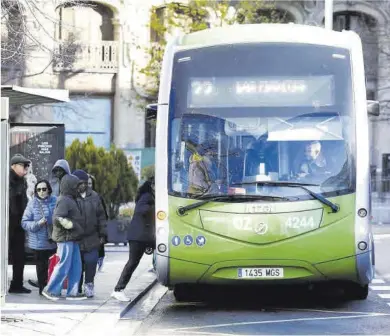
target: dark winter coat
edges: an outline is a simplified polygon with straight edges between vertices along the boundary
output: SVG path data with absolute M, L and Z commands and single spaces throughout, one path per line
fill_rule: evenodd
M 143 193 L 140 197 L 135 207 L 133 217 L 128 228 L 127 235 L 127 239 L 135 241 L 149 242 L 154 244 L 155 238 L 155 204 L 154 195 L 150 193 Z
M 96 192 L 89 188 L 88 187 L 85 199 L 79 196 L 77 199 L 78 204 L 81 210 L 83 216 L 83 220 L 82 224 L 84 232 L 80 244 L 80 250 L 83 251 L 87 251 L 87 252 L 100 247 L 100 239 L 107 237 L 106 226 L 106 214 L 102 203 L 101 198 Z
M 21 223 L 22 217 L 28 202 L 28 198 L 26 193 L 27 189 L 27 183 L 23 176 L 21 177 L 16 174 L 11 168 L 9 178 L 9 233 L 11 237 L 16 232 L 24 233 Z
M 60 185 L 61 193 L 57 200 L 56 206 L 54 210 L 53 219 L 53 224 L 52 228 L 51 237 L 54 242 L 78 241 L 82 238 L 83 232 L 82 224 L 83 222 L 83 218 L 81 210 L 77 202 L 78 188 L 80 181 L 76 176 L 68 174 L 63 177 Z M 61 217 L 70 220 L 73 224 L 73 229 L 66 229 L 59 223 L 58 218 Z

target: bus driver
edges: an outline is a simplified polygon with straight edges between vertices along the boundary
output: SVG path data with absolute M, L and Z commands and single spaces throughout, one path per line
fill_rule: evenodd
M 305 177 L 309 175 L 313 175 L 322 174 L 326 173 L 327 166 L 327 162 L 321 151 L 321 143 L 318 141 L 312 141 L 305 146 L 305 151 L 304 153 L 305 157 L 303 161 L 300 165 L 298 171 L 298 177 Z

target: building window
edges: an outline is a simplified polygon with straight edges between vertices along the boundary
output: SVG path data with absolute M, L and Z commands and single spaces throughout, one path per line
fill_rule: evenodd
M 145 123 L 145 147 L 155 147 L 156 145 L 156 121 L 155 119 L 153 120 L 146 120 Z
M 73 95 L 70 102 L 65 104 L 54 104 L 52 112 L 52 120 L 55 122 L 65 123 L 65 138 L 66 146 L 69 146 L 75 139 L 79 139 L 81 142 L 86 141 L 89 136 L 93 138 L 95 145 L 99 147 L 110 148 L 111 140 L 111 126 L 112 104 L 112 97 L 97 97 L 79 96 Z
M 333 21 L 334 30 L 339 31 L 346 30 L 350 30 L 359 31 L 363 28 L 368 29 L 375 29 L 376 25 L 376 20 L 370 16 L 363 13 L 356 12 L 350 11 L 344 12 L 339 12 L 334 15 L 334 23 Z
M 164 34 L 165 30 L 164 27 L 165 21 L 164 19 L 166 7 L 158 7 L 152 12 L 151 17 L 150 34 L 150 38 L 151 42 L 156 42 L 158 43 L 164 41 Z
M 58 9 L 59 21 L 57 32 L 58 39 L 63 41 L 72 40 L 96 42 L 101 41 L 110 41 L 114 40 L 113 27 L 112 23 L 113 13 L 108 7 L 92 2 L 84 1 L 86 2 L 78 2 L 77 5 L 73 3 L 63 5 Z
M 366 93 L 367 99 L 368 100 L 376 100 L 376 92 L 372 90 L 367 90 L 367 95 Z

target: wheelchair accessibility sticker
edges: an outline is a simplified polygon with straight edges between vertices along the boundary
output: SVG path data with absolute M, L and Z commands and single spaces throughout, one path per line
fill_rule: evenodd
M 184 244 L 188 246 L 192 245 L 193 243 L 193 237 L 190 235 L 186 235 L 184 238 Z

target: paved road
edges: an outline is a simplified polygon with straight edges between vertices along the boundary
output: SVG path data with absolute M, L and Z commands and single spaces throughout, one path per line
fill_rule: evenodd
M 149 316 L 141 325 L 135 335 L 211 335 L 215 336 L 230 335 L 286 335 L 360 334 L 390 335 L 390 235 L 384 235 L 376 238 L 377 270 L 378 276 L 371 285 L 369 297 L 364 301 L 343 302 L 334 297 L 323 297 L 327 294 L 322 291 L 314 293 L 296 287 L 284 290 L 280 288 L 255 293 L 225 292 L 224 298 L 212 303 L 176 303 L 171 291 L 167 292 Z

